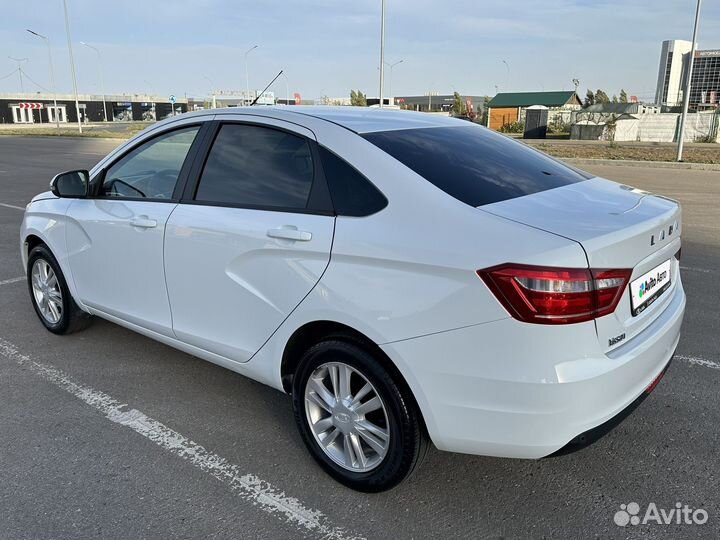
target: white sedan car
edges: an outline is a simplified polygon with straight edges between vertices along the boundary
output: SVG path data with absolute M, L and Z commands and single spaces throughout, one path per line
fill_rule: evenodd
M 686 301 L 679 273 L 681 210 L 676 201 L 585 174 L 510 139 L 469 122 L 418 113 L 357 108 L 271 107 L 205 111 L 157 123 L 101 160 L 91 171 L 73 171 L 55 176 L 49 192 L 36 196 L 26 209 L 20 240 L 32 303 L 44 327 L 63 335 L 85 326 L 92 316 L 101 317 L 291 394 L 299 431 L 313 458 L 338 481 L 361 491 L 380 491 L 397 485 L 418 466 L 431 440 L 440 450 L 504 457 L 538 458 L 590 443 L 626 415 L 658 383 L 677 346 Z

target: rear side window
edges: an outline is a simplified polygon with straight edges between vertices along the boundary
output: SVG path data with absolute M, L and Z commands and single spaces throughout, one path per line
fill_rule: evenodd
M 297 209 L 306 209 L 313 182 L 314 170 L 310 147 L 306 139 L 281 130 L 251 125 L 227 124 L 222 126 L 213 144 L 204 167 L 195 196 L 196 201 L 251 207 Z
M 476 125 L 467 125 L 456 127 L 426 128 L 367 133 L 362 136 L 389 154 L 448 194 L 473 207 L 481 206 L 543 191 L 585 180 L 585 176 L 537 151 L 509 138 Z
M 383 209 L 387 204 L 387 200 L 381 192 L 367 179 L 345 161 L 324 147 L 320 147 L 319 150 L 324 172 L 328 185 L 335 212 L 339 215 L 360 217 L 373 214 Z

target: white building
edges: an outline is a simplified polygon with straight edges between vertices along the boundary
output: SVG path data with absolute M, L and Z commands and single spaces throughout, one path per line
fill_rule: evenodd
M 692 44 L 690 41 L 678 40 L 665 40 L 662 45 L 655 100 L 657 104 L 663 105 L 676 106 L 682 102 L 682 85 L 685 75 L 685 58 L 690 52 Z

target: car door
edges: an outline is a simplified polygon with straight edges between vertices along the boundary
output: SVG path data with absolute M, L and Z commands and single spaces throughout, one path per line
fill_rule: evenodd
M 187 176 L 186 160 L 202 126 L 197 124 L 166 131 L 134 146 L 102 170 L 92 182 L 94 195 L 86 199 L 78 199 L 69 207 L 67 239 L 70 266 L 79 300 L 89 307 L 168 336 L 172 335 L 171 317 L 164 276 L 163 249 L 165 225 L 181 194 L 183 175 Z
M 312 132 L 293 124 L 259 118 L 254 122 L 217 122 L 205 163 L 196 171 L 196 184 L 188 183 L 184 198 L 168 220 L 165 243 L 165 269 L 175 335 L 182 341 L 239 362 L 248 361 L 317 283 L 329 262 L 334 229 L 334 218 L 327 189 L 318 162 L 316 144 Z

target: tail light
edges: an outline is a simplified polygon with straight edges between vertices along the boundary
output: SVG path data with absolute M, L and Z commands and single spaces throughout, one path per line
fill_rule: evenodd
M 616 308 L 631 275 L 631 269 L 612 270 L 570 269 L 551 268 L 523 265 L 506 264 L 477 272 L 500 302 L 514 318 L 526 322 L 540 324 L 566 324 L 588 321 L 612 313 Z

